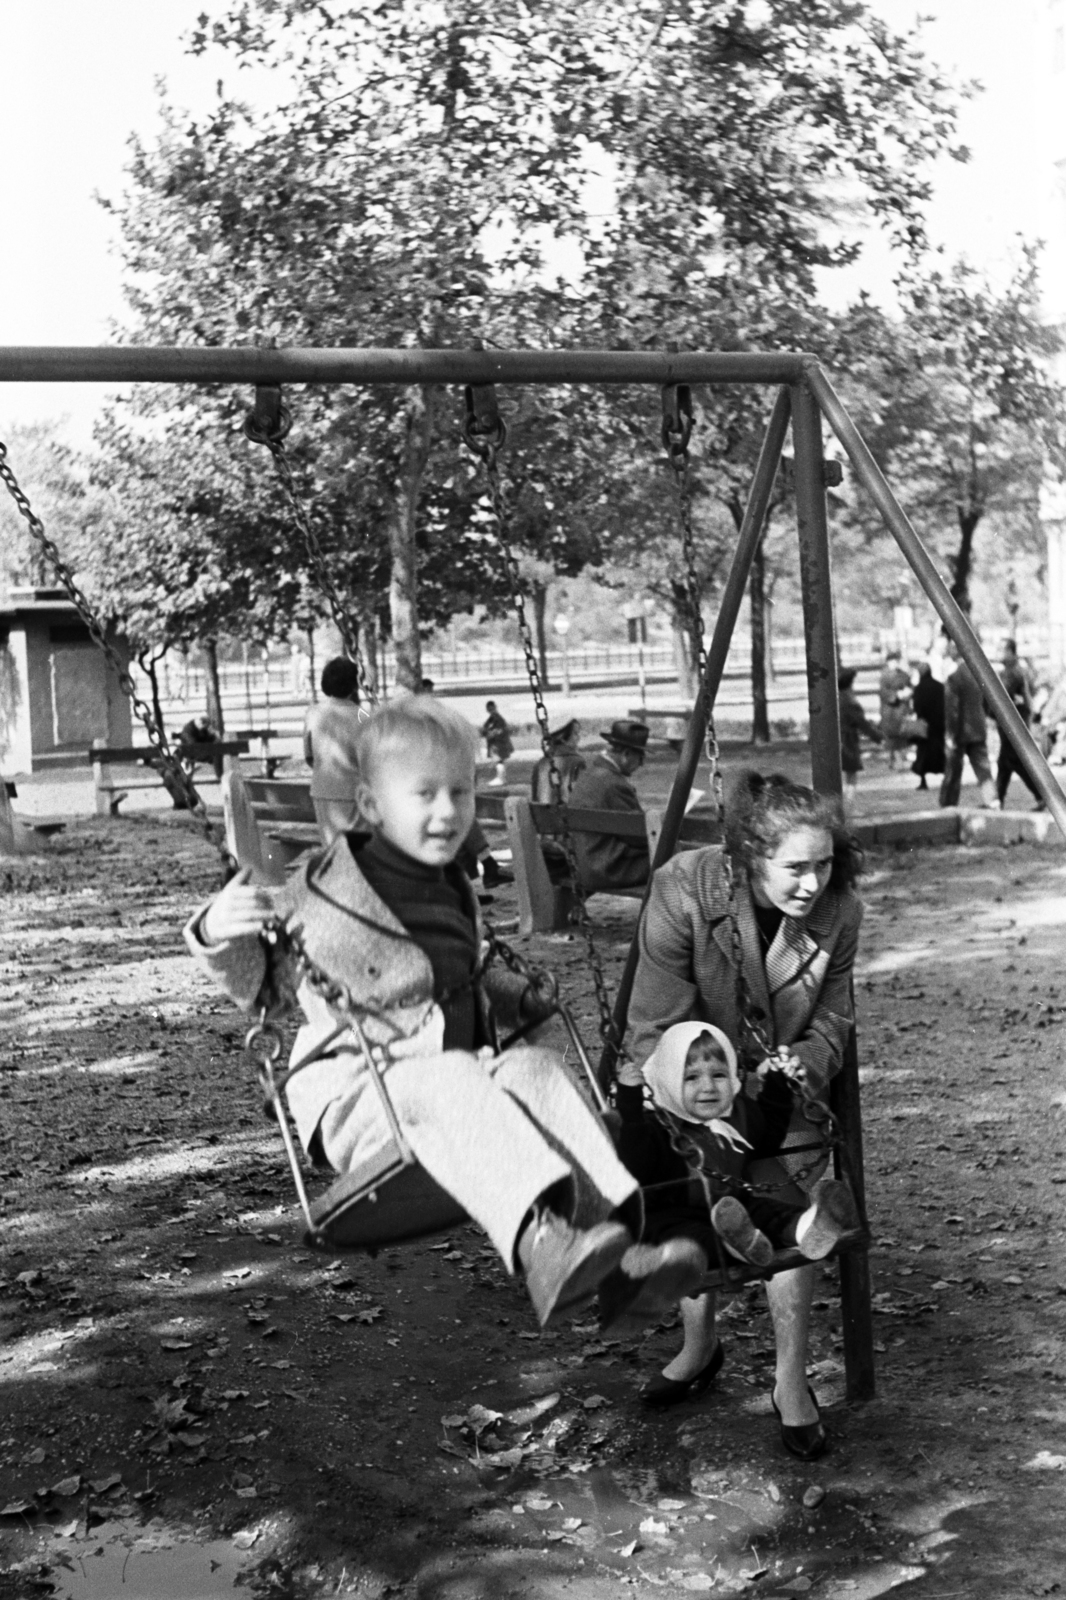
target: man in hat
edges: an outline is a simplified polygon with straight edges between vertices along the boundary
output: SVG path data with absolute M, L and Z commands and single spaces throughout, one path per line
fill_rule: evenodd
M 644 764 L 649 728 L 639 721 L 617 720 L 601 735 L 608 745 L 577 778 L 569 795 L 570 809 L 610 810 L 644 814 L 630 775 Z M 580 879 L 585 891 L 610 891 L 641 886 L 648 880 L 650 862 L 646 841 L 575 831 L 574 841 Z

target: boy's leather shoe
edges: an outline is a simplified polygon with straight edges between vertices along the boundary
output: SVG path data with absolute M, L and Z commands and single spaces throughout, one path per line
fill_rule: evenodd
M 810 1260 L 820 1260 L 829 1253 L 844 1234 L 861 1226 L 852 1191 L 846 1182 L 826 1178 L 816 1183 L 811 1190 L 812 1205 L 799 1218 L 796 1225 L 796 1244 L 801 1253 Z
M 525 1276 L 527 1289 L 540 1325 L 544 1327 L 552 1316 L 591 1298 L 602 1280 L 616 1268 L 633 1242 L 628 1229 L 618 1222 L 602 1222 L 587 1229 L 576 1229 L 557 1213 L 545 1209 L 527 1225 L 518 1242 L 517 1255 Z
M 756 1227 L 742 1203 L 732 1196 L 725 1196 L 716 1203 L 711 1211 L 711 1222 L 724 1247 L 735 1257 L 745 1263 L 760 1269 L 769 1265 L 773 1257 L 773 1247 L 764 1233 Z
M 682 1298 L 697 1292 L 707 1268 L 707 1256 L 694 1241 L 678 1237 L 660 1245 L 634 1244 L 626 1251 L 617 1270 L 604 1279 L 600 1287 L 600 1324 L 602 1328 L 611 1327 L 623 1320 L 639 1325 L 662 1317 Z

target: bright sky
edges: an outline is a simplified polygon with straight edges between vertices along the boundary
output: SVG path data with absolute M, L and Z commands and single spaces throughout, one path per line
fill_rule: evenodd
M 150 140 L 157 125 L 156 81 L 165 78 L 175 102 L 199 111 L 213 98 L 215 65 L 185 57 L 180 42 L 205 6 L 205 0 L 0 0 L 0 148 L 5 152 L 0 270 L 0 345 L 105 343 L 110 320 L 123 318 L 119 263 L 113 252 L 113 222 L 94 201 L 94 192 L 115 196 L 121 189 L 131 132 Z M 935 17 L 928 30 L 929 52 L 940 63 L 983 81 L 987 91 L 964 110 L 963 139 L 975 153 L 970 168 L 943 163 L 931 216 L 932 233 L 952 254 L 965 253 L 978 265 L 1001 271 L 1017 232 L 1036 237 L 1044 230 L 1044 167 L 1032 155 L 1041 148 L 1034 84 L 1038 11 L 1046 0 L 927 0 L 919 10 Z M 68 416 L 71 441 L 84 446 L 102 393 L 91 386 L 19 385 L 0 393 L 0 426 L 18 418 Z M 891 275 L 885 253 L 872 244 L 860 268 L 831 292 L 834 301 L 846 300 L 861 286 L 883 298 Z M 914 0 L 872 0 L 891 23 L 909 23 L 919 9 Z

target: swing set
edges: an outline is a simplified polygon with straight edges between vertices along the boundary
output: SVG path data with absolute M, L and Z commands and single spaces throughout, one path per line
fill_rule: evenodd
M 543 686 L 510 538 L 508 499 L 501 471 L 507 436 L 496 398 L 495 384 L 656 384 L 663 393 L 662 439 L 677 485 L 682 552 L 699 668 L 698 692 L 651 865 L 652 872 L 670 859 L 677 845 L 688 799 L 704 749 L 710 762 L 714 800 L 721 813 L 721 782 L 713 710 L 786 439 L 791 428 L 806 656 L 813 788 L 834 797 L 842 794 L 835 630 L 825 490 L 840 467 L 823 456 L 823 422 L 828 422 L 951 637 L 1065 838 L 1066 800 L 991 664 L 815 356 L 799 353 L 636 352 L 108 347 L 0 349 L 0 382 L 41 381 L 222 383 L 255 386 L 255 401 L 244 432 L 269 450 L 330 613 L 359 672 L 363 704 L 373 699 L 356 632 L 298 489 L 283 443 L 292 421 L 282 391 L 293 384 L 438 384 L 464 387 L 464 441 L 482 463 L 496 524 L 497 548 L 517 618 L 575 904 L 573 921 L 583 934 L 599 1010 L 600 1058 L 595 1069 L 552 974 L 536 970 L 489 929 L 484 964 L 499 958 L 527 983 L 537 1020 L 502 1043 L 503 1050 L 551 1014 L 561 1017 L 601 1116 L 610 1117 L 608 1092 L 624 1042 L 639 949 L 635 935 L 612 1005 L 576 868 L 560 774 L 552 755 Z M 247 1037 L 270 1108 L 278 1121 L 310 1239 L 331 1247 L 375 1247 L 455 1225 L 464 1214 L 414 1159 L 388 1096 L 385 1055 L 367 1044 L 351 995 L 307 955 L 299 930 L 277 923 L 266 937 L 331 1008 L 336 1029 L 314 1055 L 278 1071 L 282 1042 L 275 1015 L 264 1012 Z M 777 389 L 709 647 L 704 647 L 692 526 L 688 447 L 693 425 L 692 387 L 735 383 L 769 385 Z M 347 1032 L 361 1049 L 391 1132 L 393 1145 L 373 1170 L 344 1174 L 318 1200 L 310 1201 L 280 1094 L 291 1077 Z M 0 476 L 46 559 L 114 669 L 155 750 L 230 873 L 238 865 L 97 616 L 26 497 L 0 444 Z M 832 1151 L 837 1174 L 850 1180 L 861 1218 L 865 1215 L 858 1061 L 853 1028 L 841 1070 L 831 1083 L 829 1108 L 805 1104 L 817 1161 Z M 847 1397 L 866 1400 L 874 1391 L 873 1338 L 866 1227 L 838 1245 Z M 752 1014 L 745 990 L 733 915 L 742 1050 L 753 1062 L 774 1051 Z M 795 1249 L 778 1251 L 767 1270 L 724 1268 L 708 1276 L 707 1287 L 735 1283 L 803 1264 Z

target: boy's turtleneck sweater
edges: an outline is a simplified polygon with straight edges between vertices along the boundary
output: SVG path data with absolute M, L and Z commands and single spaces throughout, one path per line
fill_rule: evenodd
M 441 1006 L 445 1019 L 444 1049 L 474 1050 L 478 1043 L 478 1017 L 472 981 L 478 954 L 475 925 L 467 909 L 469 896 L 464 890 L 464 874 L 454 862 L 443 868 L 424 864 L 413 859 L 377 832 L 353 854 L 367 882 L 428 957 L 433 971 L 435 1001 Z

